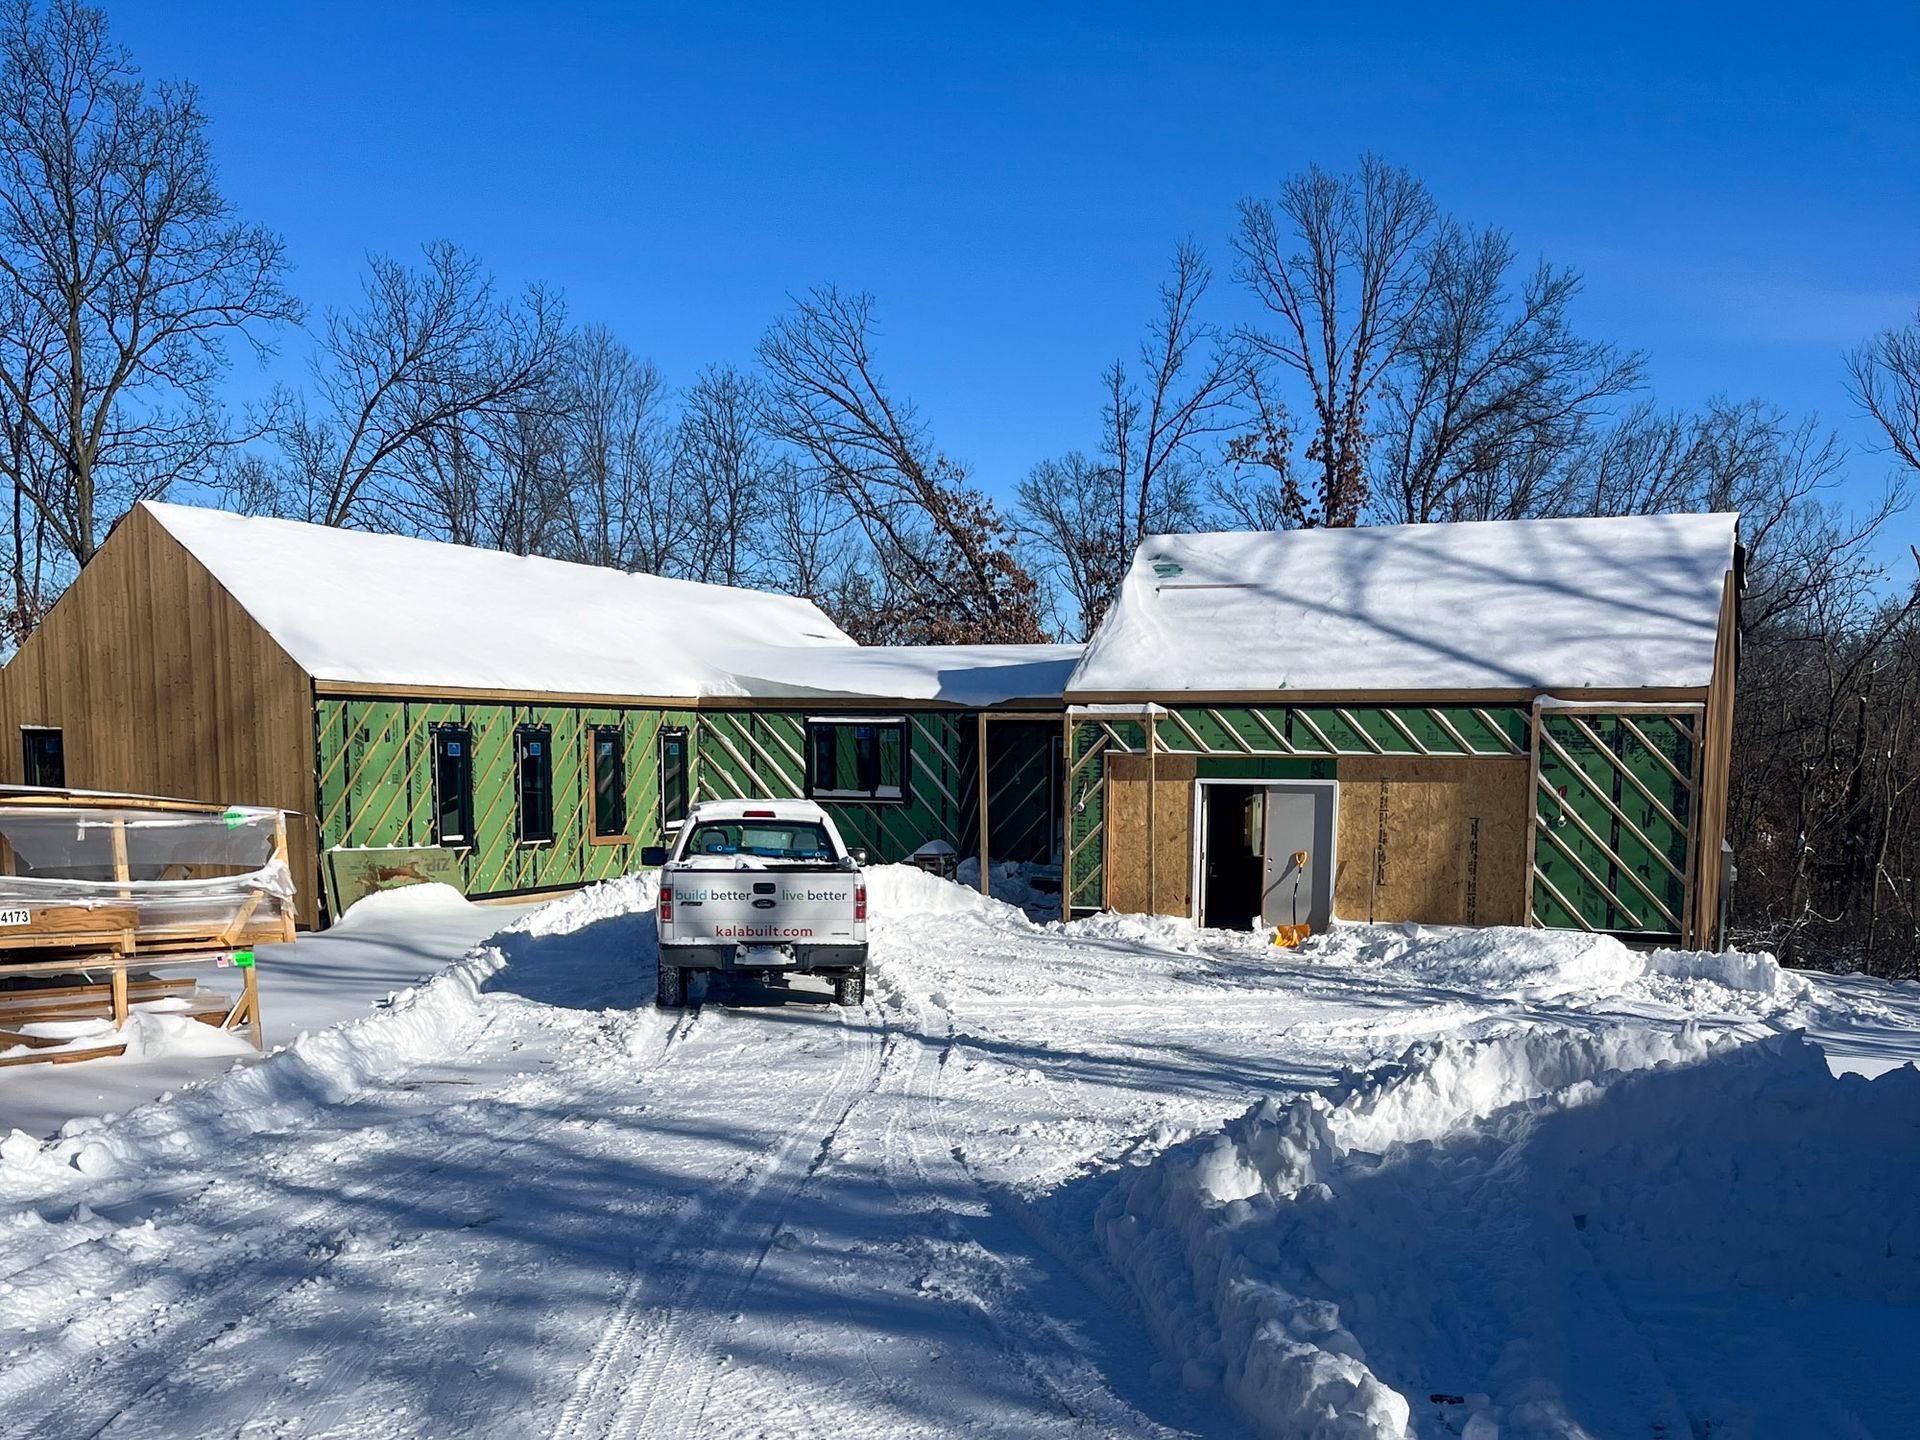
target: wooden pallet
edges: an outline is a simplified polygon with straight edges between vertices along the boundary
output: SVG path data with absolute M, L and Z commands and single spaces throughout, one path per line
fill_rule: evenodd
M 107 1045 L 46 1053 L 30 1053 L 23 1055 L 0 1055 L 0 1068 L 39 1063 L 62 1064 L 122 1056 L 126 1050 L 126 1042 L 122 1041 Z
M 167 998 L 187 999 L 188 1009 L 170 1011 L 228 1031 L 246 1025 L 256 1049 L 265 1049 L 257 981 L 250 951 L 226 949 L 151 956 L 135 961 L 122 952 L 113 951 L 0 963 L 0 1049 L 21 1044 L 29 1053 L 0 1057 L 0 1064 L 14 1065 L 44 1060 L 56 1062 L 124 1053 L 124 1043 L 87 1051 L 54 1050 L 19 1032 L 22 1025 L 74 1020 L 111 1019 L 116 1030 L 123 1029 L 136 1004 Z M 231 965 L 241 979 L 239 996 L 201 989 L 193 978 L 150 976 L 143 967 L 158 962 L 171 967 L 198 964 Z M 21 985 L 20 980 L 45 974 L 67 982 L 50 986 Z
M 265 1047 L 253 957 L 255 947 L 294 940 L 293 905 L 279 903 L 271 892 L 254 887 L 222 918 L 189 923 L 143 920 L 129 860 L 126 818 L 116 813 L 110 821 L 112 878 L 95 890 L 107 903 L 95 905 L 9 901 L 5 909 L 13 924 L 0 924 L 0 1048 L 24 1052 L 0 1057 L 0 1064 L 59 1063 L 125 1053 L 124 1041 L 73 1048 L 72 1042 L 27 1033 L 27 1027 L 49 1023 L 109 1019 L 121 1030 L 136 1006 L 162 999 L 186 1000 L 186 1007 L 167 1011 L 227 1030 L 247 1026 L 256 1049 Z M 162 811 L 223 815 L 224 806 L 151 798 L 7 789 L 1 798 L 6 805 L 55 810 Z M 179 967 L 200 964 L 228 965 L 238 971 L 240 995 L 200 989 L 195 980 L 151 975 L 151 966 Z M 288 857 L 285 814 L 275 815 L 271 854 L 284 865 Z M 0 875 L 14 872 L 12 851 L 0 835 Z M 169 869 L 161 879 L 187 879 L 189 871 Z M 34 983 L 51 976 L 54 984 Z

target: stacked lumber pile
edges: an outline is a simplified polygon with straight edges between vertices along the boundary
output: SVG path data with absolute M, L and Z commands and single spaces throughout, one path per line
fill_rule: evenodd
M 256 1047 L 263 1046 L 254 947 L 294 939 L 294 892 L 287 856 L 286 816 L 276 810 L 140 797 L 17 787 L 0 789 L 0 1066 L 42 1062 L 60 1063 L 124 1053 L 123 1029 L 136 1010 L 183 1016 L 225 1029 L 248 1025 Z M 200 963 L 233 970 L 241 982 L 236 996 L 166 972 Z

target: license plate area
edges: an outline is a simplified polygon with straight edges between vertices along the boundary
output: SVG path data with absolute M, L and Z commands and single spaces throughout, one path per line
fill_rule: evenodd
M 736 947 L 735 962 L 738 967 L 755 969 L 791 967 L 795 962 L 793 952 L 787 947 L 768 945 L 742 945 Z

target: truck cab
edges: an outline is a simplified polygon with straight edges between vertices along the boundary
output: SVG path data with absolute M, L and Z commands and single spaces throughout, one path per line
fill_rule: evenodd
M 692 807 L 671 847 L 647 847 L 642 864 L 661 866 L 658 912 L 659 954 L 657 1004 L 671 1008 L 685 1004 L 687 973 L 696 970 L 748 973 L 762 978 L 798 973 L 830 979 L 838 1004 L 863 1003 L 867 960 L 867 892 L 863 855 L 848 850 L 831 818 L 814 802 L 793 800 L 705 801 Z

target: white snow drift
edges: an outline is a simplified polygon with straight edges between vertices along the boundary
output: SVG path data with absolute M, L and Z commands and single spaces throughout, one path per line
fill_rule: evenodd
M 760 1433 L 858 1440 L 903 1434 L 1222 1436 L 1243 1434 L 1221 1392 L 1270 1434 L 1315 1437 L 1889 1437 L 1920 1433 L 1920 1382 L 1910 1379 L 1920 1305 L 1920 1075 L 1836 1079 L 1791 1028 L 1814 1023 L 1891 1061 L 1920 1051 L 1920 1016 L 1898 988 L 1806 980 L 1759 956 L 1642 955 L 1587 937 L 1341 926 L 1296 952 L 1163 917 L 1033 923 L 1018 909 L 905 867 L 877 867 L 870 876 L 875 984 L 858 1012 L 751 988 L 682 1013 L 652 1009 L 652 885 L 623 880 L 546 907 L 359 1021 L 309 1036 L 256 1064 L 47 1143 L 16 1133 L 0 1145 L 0 1414 L 23 1433 L 572 1436 Z M 381 900 L 337 942 L 433 954 L 427 911 L 464 926 L 459 908 L 425 893 Z
M 1910 1351 L 1920 1332 L 1920 1073 L 1834 1077 L 1815 1048 L 1789 1034 L 1754 1043 L 1621 1026 L 1593 1033 L 1531 1027 L 1484 1040 L 1417 1045 L 1400 1062 L 1321 1093 L 1263 1101 L 1220 1130 L 1174 1148 L 1116 1188 L 1098 1214 L 1101 1242 L 1192 1379 L 1218 1380 L 1269 1435 L 1307 1440 L 1399 1440 L 1408 1434 L 1571 1439 L 1629 1434 L 1852 1435 L 1899 1433 L 1900 1401 L 1875 1418 L 1875 1397 L 1806 1376 L 1880 1346 Z

